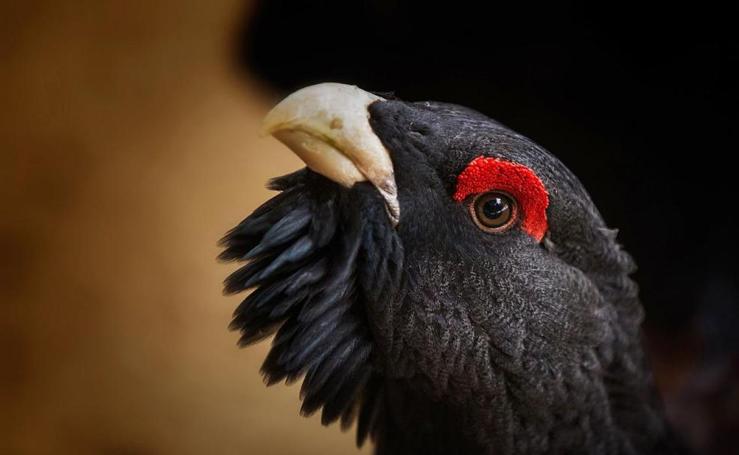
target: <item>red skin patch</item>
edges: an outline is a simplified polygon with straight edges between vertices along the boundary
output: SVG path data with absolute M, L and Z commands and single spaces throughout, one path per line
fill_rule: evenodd
M 470 162 L 457 178 L 457 186 L 453 197 L 455 201 L 462 202 L 471 195 L 493 191 L 500 191 L 508 194 L 516 199 L 520 213 L 522 229 L 537 241 L 541 241 L 548 228 L 546 212 L 548 205 L 548 194 L 542 182 L 532 170 L 523 165 L 490 157 L 479 156 Z

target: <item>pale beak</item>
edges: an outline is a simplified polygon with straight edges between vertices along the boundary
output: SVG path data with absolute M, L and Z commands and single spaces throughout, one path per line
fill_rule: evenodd
M 372 103 L 384 99 L 354 86 L 336 83 L 323 83 L 304 88 L 289 95 L 269 112 L 264 121 L 263 131 L 281 141 L 303 160 L 310 169 L 348 188 L 359 182 L 367 180 L 373 184 L 384 198 L 387 212 L 394 227 L 399 221 L 399 206 L 392 162 L 388 152 L 370 126 L 368 106 Z

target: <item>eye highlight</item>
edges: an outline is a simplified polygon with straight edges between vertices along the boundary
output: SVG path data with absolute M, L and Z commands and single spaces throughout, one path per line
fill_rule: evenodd
M 474 197 L 469 206 L 471 216 L 479 228 L 486 232 L 495 233 L 503 232 L 509 229 L 514 223 L 518 215 L 518 207 L 514 198 L 507 194 L 499 191 L 490 191 L 492 192 L 482 193 Z

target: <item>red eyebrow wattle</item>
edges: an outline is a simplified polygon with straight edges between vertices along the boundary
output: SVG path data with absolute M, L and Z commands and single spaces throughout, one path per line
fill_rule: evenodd
M 522 217 L 521 228 L 537 241 L 541 241 L 548 228 L 546 211 L 549 201 L 545 186 L 536 174 L 526 166 L 492 157 L 479 156 L 471 161 L 457 178 L 456 190 L 453 197 L 455 201 L 461 202 L 471 195 L 492 191 L 501 191 L 509 194 L 517 200 Z

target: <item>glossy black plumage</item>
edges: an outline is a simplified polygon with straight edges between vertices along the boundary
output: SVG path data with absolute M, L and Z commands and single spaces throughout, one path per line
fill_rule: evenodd
M 265 360 L 262 369 L 267 385 L 285 380 L 291 382 L 305 375 L 300 393 L 303 400 L 302 413 L 308 416 L 323 407 L 322 421 L 325 425 L 342 418 L 342 426 L 347 428 L 361 415 L 357 442 L 362 442 L 371 430 L 378 387 L 370 361 L 372 349 L 365 312 L 356 301 L 357 258 L 364 242 L 369 242 L 370 226 L 360 222 L 353 211 L 342 213 L 341 206 L 351 200 L 351 194 L 345 194 L 332 183 L 308 171 L 301 171 L 272 181 L 271 187 L 282 192 L 229 232 L 221 241 L 225 249 L 219 257 L 224 261 L 238 260 L 248 262 L 225 280 L 225 293 L 234 293 L 255 288 L 235 310 L 231 328 L 242 332 L 240 343 L 243 347 L 276 333 L 271 351 Z M 354 191 L 374 191 L 368 188 L 358 188 Z M 375 268 L 384 267 L 376 260 Z M 381 274 L 388 281 L 387 273 Z M 373 251 L 366 247 L 362 251 Z
M 324 425 L 340 419 L 345 429 L 357 418 L 359 444 L 371 434 L 380 454 L 443 453 L 662 453 L 672 446 L 640 344 L 641 309 L 636 285 L 629 278 L 635 264 L 616 242 L 615 231 L 608 229 L 581 184 L 562 163 L 533 142 L 476 112 L 450 104 L 393 101 L 378 102 L 369 107 L 371 126 L 391 154 L 399 191 L 401 223 L 392 227 L 378 192 L 366 182 L 345 189 L 306 169 L 276 180 L 271 185 L 281 193 L 261 207 L 224 237 L 222 259 L 248 261 L 225 281 L 226 293 L 256 288 L 235 311 L 231 327 L 241 332 L 244 346 L 277 332 L 262 370 L 268 384 L 304 377 L 301 392 L 304 415 L 321 409 Z M 483 232 L 470 219 L 466 207 L 451 198 L 457 176 L 475 156 L 492 156 L 526 165 L 540 177 L 550 194 L 549 229 L 541 244 L 517 228 L 498 236 Z

